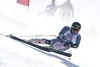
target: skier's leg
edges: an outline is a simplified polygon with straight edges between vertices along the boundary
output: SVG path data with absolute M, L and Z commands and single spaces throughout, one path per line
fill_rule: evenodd
M 31 39 L 27 41 L 29 42 L 39 44 L 51 44 L 51 40 L 46 39 L 42 39 L 34 38 L 36 39 Z

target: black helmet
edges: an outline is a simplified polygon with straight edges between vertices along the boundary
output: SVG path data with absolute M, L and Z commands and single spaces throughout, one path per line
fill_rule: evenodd
M 78 22 L 73 22 L 71 28 L 77 29 L 81 29 L 81 24 Z

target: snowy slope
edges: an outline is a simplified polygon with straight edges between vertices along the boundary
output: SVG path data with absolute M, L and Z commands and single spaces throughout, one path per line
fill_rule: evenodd
M 24 44 L 17 42 L 7 37 L 0 35 L 0 67 L 55 67 L 56 65 L 64 67 L 68 67 L 66 66 L 73 67 L 71 66 L 76 67 L 82 66 L 80 65 L 82 64 L 77 64 L 71 61 L 69 61 L 67 57 L 64 57 L 53 53 L 49 53 L 39 50 L 35 48 L 34 49 L 30 48 Z M 5 23 L 4 21 L 3 23 Z M 5 25 L 7 25 L 6 23 Z M 2 23 L 1 24 L 2 26 Z M 10 26 L 10 23 L 9 24 Z M 12 24 L 11 25 L 12 27 Z M 9 29 L 9 26 L 8 27 Z M 20 31 L 20 28 L 19 29 Z
M 80 32 L 82 36 L 82 39 L 80 47 L 77 49 L 71 49 L 69 50 L 73 55 L 70 61 L 67 57 L 66 57 L 53 53 L 48 53 L 44 51 L 39 50 L 35 48 L 33 49 L 26 46 L 21 43 L 14 41 L 13 40 L 8 38 L 1 35 L 0 36 L 0 67 L 53 67 L 57 66 L 68 67 L 100 67 L 99 60 L 100 60 L 99 56 L 100 57 L 99 49 L 100 45 L 99 46 L 100 29 L 99 31 L 100 26 L 99 22 L 100 22 L 99 18 L 100 14 L 100 1 L 98 0 L 80 0 L 71 0 L 72 3 L 74 7 L 75 16 L 73 20 L 74 21 L 78 21 L 82 24 L 82 28 Z M 58 33 L 62 28 L 64 24 L 69 25 L 71 24 L 69 23 L 64 23 L 60 22 L 60 19 L 58 15 L 56 15 L 54 19 L 48 19 L 44 17 L 46 17 L 45 14 L 40 16 L 38 16 L 38 13 L 43 12 L 46 5 L 50 4 L 50 0 L 29 0 L 31 1 L 30 5 L 29 10 L 26 9 L 28 8 L 17 4 L 16 5 L 16 0 L 0 0 L 0 33 L 5 34 L 12 34 L 17 36 L 21 36 L 36 35 L 40 34 L 43 35 L 48 35 L 52 34 L 54 35 L 58 35 Z M 65 1 L 66 0 L 57 0 L 57 5 L 59 5 Z M 28 15 L 27 14 L 28 11 Z M 56 29 L 55 27 L 56 25 Z M 22 12 L 19 12 L 20 11 Z
M 0 41 L 1 39 L 0 45 L 1 43 L 0 48 L 0 67 L 54 67 L 58 65 L 58 66 L 67 67 L 67 66 L 70 67 L 77 67 L 81 66 L 78 64 L 72 63 L 74 62 L 69 61 L 67 57 L 60 56 L 55 54 L 50 53 L 46 53 L 46 52 L 33 48 L 35 49 L 32 49 L 22 44 L 17 42 L 5 37 L 1 36 L 0 37 Z
M 74 59 L 69 60 L 69 59 L 70 58 L 66 57 L 53 53 L 48 53 L 44 51 L 38 50 L 40 49 L 32 48 L 28 47 L 27 44 L 20 43 L 9 38 L 4 36 L 0 35 L 0 67 L 53 67 L 57 66 L 68 67 L 84 67 L 85 65 L 78 61 L 77 61 Z M 1 21 L 0 26 L 1 24 L 0 28 L 1 26 L 0 30 L 1 28 L 1 33 L 6 34 L 4 35 L 11 33 L 11 34 L 15 34 L 16 35 L 15 33 L 19 34 L 18 31 L 14 31 L 17 30 L 21 31 L 19 30 L 23 29 L 24 30 L 27 28 L 23 28 L 25 29 L 18 27 L 21 25 L 20 23 L 18 24 L 17 25 L 16 23 L 17 27 L 13 27 L 14 29 L 12 29 L 12 25 L 13 26 L 16 25 L 14 24 L 10 22 L 6 22 L 6 20 L 2 20 L 5 19 L 7 19 L 6 17 L 4 18 L 2 16 L 3 19 L 0 20 Z M 9 31 L 13 31 L 14 32 L 9 32 Z

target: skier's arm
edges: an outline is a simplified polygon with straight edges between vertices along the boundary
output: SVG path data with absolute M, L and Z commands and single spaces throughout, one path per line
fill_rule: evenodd
M 59 32 L 59 38 L 63 38 L 64 33 L 68 30 L 70 29 L 68 28 L 70 27 L 66 26 Z
M 74 48 L 78 48 L 80 43 L 81 37 L 80 35 L 79 35 L 76 40 L 76 43 L 72 43 L 71 41 L 66 41 L 64 45 L 64 46 L 69 45 L 69 47 Z
M 80 43 L 81 37 L 80 35 L 79 35 L 76 40 L 76 43 L 75 44 L 71 43 L 71 47 L 74 48 L 78 48 Z

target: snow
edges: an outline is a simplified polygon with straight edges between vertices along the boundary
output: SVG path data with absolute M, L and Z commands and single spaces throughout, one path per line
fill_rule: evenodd
M 100 1 L 98 0 L 80 0 L 71 0 L 72 4 L 73 4 L 74 8 L 75 15 L 73 20 L 70 21 L 78 21 L 81 23 L 82 27 L 80 33 L 82 37 L 81 43 L 79 48 L 77 49 L 69 49 L 73 56 L 72 57 L 70 61 L 68 57 L 67 57 L 53 53 L 48 53 L 46 52 L 33 47 L 31 48 L 26 45 L 28 44 L 23 44 L 13 40 L 7 37 L 1 35 L 2 34 L 6 35 L 11 34 L 15 35 L 16 36 L 20 36 L 39 35 L 58 35 L 58 33 L 62 28 L 65 25 L 70 25 L 71 23 L 72 22 L 68 23 L 63 22 L 62 24 L 60 17 L 57 14 L 59 13 L 59 9 L 58 12 L 54 17 L 55 18 L 46 18 L 46 14 L 42 15 L 38 15 L 38 13 L 40 13 L 44 11 L 46 6 L 49 4 L 50 4 L 50 0 L 30 0 L 30 4 L 29 8 L 25 6 L 18 4 L 16 4 L 16 0 L 0 0 L 0 63 L 0 67 L 52 67 L 59 66 L 66 67 L 98 67 L 100 66 L 99 63 L 100 58 L 99 47 L 100 47 L 99 42 L 100 33 L 99 29 L 100 23 L 99 25 L 100 19 L 99 21 L 100 9 Z M 56 3 L 58 6 L 67 0 L 57 0 Z M 25 38 L 27 38 L 26 36 Z M 40 38 L 42 38 L 41 36 Z M 52 38 L 51 36 L 50 38 Z

